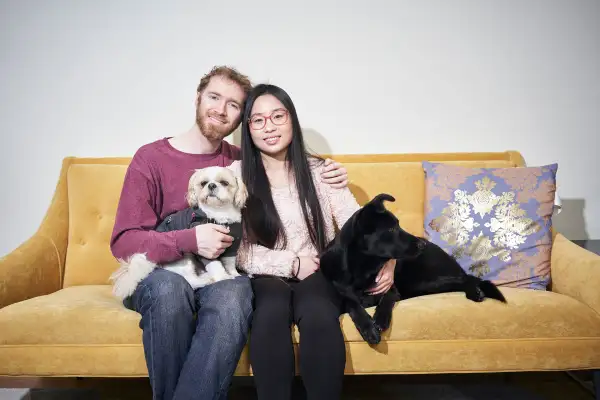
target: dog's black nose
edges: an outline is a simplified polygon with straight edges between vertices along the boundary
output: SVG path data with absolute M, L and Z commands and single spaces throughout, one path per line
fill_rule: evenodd
M 217 185 L 215 183 L 211 183 L 208 185 L 208 189 L 212 191 L 216 189 Z

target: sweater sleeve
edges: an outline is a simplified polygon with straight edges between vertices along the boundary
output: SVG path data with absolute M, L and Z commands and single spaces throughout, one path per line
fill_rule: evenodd
M 196 236 L 194 228 L 168 232 L 157 232 L 155 229 L 159 222 L 160 215 L 155 209 L 157 188 L 149 173 L 145 174 L 136 166 L 130 165 L 126 174 L 116 214 L 110 245 L 112 254 L 118 259 L 126 259 L 135 253 L 145 253 L 148 259 L 159 264 L 171 262 L 183 257 L 184 252 L 197 252 Z
M 346 223 L 346 222 L 360 207 L 356 199 L 348 187 L 340 188 L 335 188 L 328 184 L 320 181 L 320 184 L 323 189 L 323 192 L 330 205 L 334 220 L 339 229 Z
M 260 245 L 250 245 L 246 242 L 241 245 L 237 255 L 237 265 L 244 271 L 250 275 L 255 275 L 260 274 L 284 277 L 292 277 L 293 263 L 297 256 L 294 252 L 287 250 L 273 250 Z

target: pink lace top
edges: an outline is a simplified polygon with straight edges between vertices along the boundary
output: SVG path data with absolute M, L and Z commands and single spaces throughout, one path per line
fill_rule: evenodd
M 282 250 L 274 250 L 258 245 L 241 244 L 237 257 L 238 267 L 250 275 L 257 274 L 262 274 L 288 277 L 292 277 L 292 266 L 296 256 L 317 256 L 317 251 L 310 239 L 299 204 L 298 195 L 294 185 L 287 187 L 271 187 L 274 203 L 284 227 L 287 240 L 287 248 Z M 321 166 L 315 166 L 312 171 L 314 181 L 325 221 L 325 228 L 327 240 L 333 239 L 335 234 L 335 226 L 341 227 L 360 206 L 351 192 L 347 187 L 343 189 L 336 189 L 321 181 Z M 241 175 L 241 166 L 240 161 L 234 161 L 230 167 L 237 175 Z

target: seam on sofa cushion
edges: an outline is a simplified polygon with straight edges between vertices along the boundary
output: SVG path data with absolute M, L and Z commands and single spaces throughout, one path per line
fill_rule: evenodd
M 448 340 L 420 340 L 400 341 L 392 340 L 382 341 L 382 344 L 398 343 L 411 344 L 446 343 L 465 343 L 469 344 L 476 343 L 490 343 L 503 342 L 507 343 L 524 342 L 550 342 L 554 341 L 558 342 L 585 341 L 600 341 L 600 336 L 596 337 L 577 337 L 555 338 L 530 338 L 508 339 L 470 339 Z M 90 347 L 96 348 L 107 347 L 142 347 L 142 343 L 138 344 L 10 344 L 0 345 L 0 349 L 5 348 L 28 347 L 73 347 L 77 348 L 81 347 L 85 348 Z M 361 343 L 366 344 L 366 342 L 356 341 L 345 341 L 346 344 L 355 343 Z

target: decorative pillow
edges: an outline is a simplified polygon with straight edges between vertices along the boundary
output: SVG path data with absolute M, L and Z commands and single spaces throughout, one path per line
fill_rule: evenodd
M 465 271 L 501 286 L 520 287 L 545 290 L 550 280 L 550 254 L 552 242 L 551 226 L 556 187 L 557 164 L 535 167 L 495 168 L 472 168 L 439 163 L 423 162 L 426 178 L 425 213 L 424 227 L 425 237 L 455 257 Z

